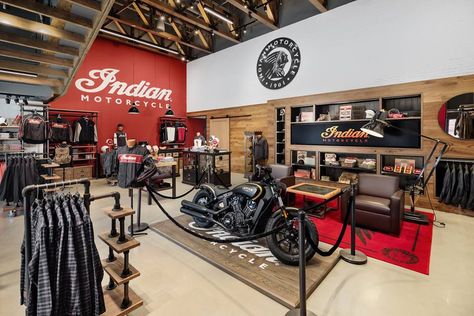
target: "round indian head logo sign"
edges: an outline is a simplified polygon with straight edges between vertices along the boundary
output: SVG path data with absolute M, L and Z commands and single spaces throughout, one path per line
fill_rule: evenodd
M 262 85 L 269 89 L 279 89 L 288 85 L 294 78 L 299 70 L 301 57 L 298 45 L 291 39 L 282 37 L 274 40 L 267 44 L 259 56 L 257 64 L 257 76 Z

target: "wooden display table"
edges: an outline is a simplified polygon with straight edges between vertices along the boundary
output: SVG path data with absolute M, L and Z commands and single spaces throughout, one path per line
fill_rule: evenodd
M 318 203 L 330 199 L 341 192 L 342 189 L 347 187 L 348 185 L 335 182 L 320 181 L 316 180 L 312 180 L 311 182 L 305 182 L 299 183 L 287 188 L 288 193 L 302 196 L 304 201 L 306 202 L 306 197 L 310 198 Z M 347 198 L 343 195 L 332 202 L 328 203 L 328 205 L 324 206 L 320 211 L 316 211 L 315 215 L 318 217 L 324 218 L 327 211 L 334 210 L 340 210 L 343 205 L 344 205 Z

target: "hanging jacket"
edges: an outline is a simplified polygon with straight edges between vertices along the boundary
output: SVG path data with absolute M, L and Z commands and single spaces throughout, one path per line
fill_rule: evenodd
M 40 144 L 46 142 L 47 138 L 47 124 L 45 119 L 42 115 L 36 113 L 30 114 L 23 116 L 19 131 L 19 139 L 23 140 L 25 143 L 36 144 Z
M 60 118 L 56 118 L 56 120 L 50 122 L 49 131 L 49 139 L 53 142 L 61 142 L 65 141 L 68 142 L 72 142 L 73 140 L 73 136 L 72 129 L 70 124 L 67 120 Z
M 75 122 L 75 127 L 74 142 L 86 144 L 93 144 L 97 143 L 97 131 L 95 123 L 92 120 L 85 117 L 82 117 L 82 118 Z
M 466 209 L 469 209 L 474 210 L 474 163 L 471 167 L 470 176 L 470 190 L 469 197 L 468 201 L 466 205 Z
M 441 192 L 439 197 L 439 201 L 445 203 L 446 203 L 446 199 L 449 193 L 449 191 L 451 187 L 451 175 L 449 163 L 447 163 L 446 166 L 446 168 L 443 180 L 443 184 Z
M 470 111 L 460 111 L 456 119 L 455 123 L 455 127 L 454 134 L 459 136 L 459 138 L 464 139 L 470 139 L 474 137 L 474 127 L 473 116 L 470 115 Z
M 454 188 L 454 193 L 451 202 L 451 204 L 456 205 L 456 206 L 460 204 L 463 196 L 464 190 L 464 174 L 461 163 L 457 166 L 456 175 L 456 184 L 457 184 Z
M 464 170 L 463 177 L 464 187 L 463 194 L 461 199 L 460 204 L 462 208 L 466 208 L 469 198 L 471 189 L 470 188 L 470 171 L 467 164 L 466 163 Z
M 444 203 L 449 204 L 451 204 L 453 196 L 454 196 L 455 192 L 454 193 L 456 186 L 456 169 L 454 163 L 450 171 L 450 186 L 445 199 Z

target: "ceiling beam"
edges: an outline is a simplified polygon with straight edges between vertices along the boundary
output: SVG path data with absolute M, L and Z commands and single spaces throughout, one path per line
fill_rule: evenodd
M 323 0 L 309 0 L 311 4 L 315 7 L 316 7 L 316 9 L 322 13 L 327 11 L 327 9 L 324 4 L 325 1 Z
M 0 32 L 0 41 L 8 43 L 41 50 L 50 52 L 55 53 L 60 53 L 69 55 L 74 56 L 79 56 L 79 49 L 73 47 L 56 44 L 52 44 L 45 41 L 30 38 L 16 35 L 11 33 Z
M 61 80 L 57 79 L 53 79 L 45 77 L 39 76 L 35 78 L 31 77 L 28 77 L 20 75 L 6 74 L 0 73 L 0 81 L 5 81 L 19 83 L 37 85 L 43 85 L 48 86 L 54 88 L 60 88 L 63 86 L 63 82 Z
M 123 11 L 127 10 L 130 5 L 136 1 L 134 0 L 130 0 L 123 4 L 123 5 L 120 9 L 111 11 L 110 14 L 116 15 L 117 16 L 123 12 Z M 103 28 L 104 28 L 109 25 L 114 21 L 107 19 L 106 20 L 106 21 L 102 27 Z
M 69 2 L 73 4 L 75 4 L 98 12 L 102 11 L 101 4 L 101 3 L 94 0 L 66 0 Z
M 56 28 L 52 26 L 38 22 L 22 18 L 2 12 L 0 12 L 0 23 L 6 25 L 31 32 L 48 35 L 60 39 L 65 39 L 70 40 L 75 42 L 84 43 L 85 39 L 84 35 Z
M 204 5 L 199 1 L 197 5 L 197 7 L 199 11 L 207 25 L 211 25 L 211 21 L 207 13 L 204 9 Z
M 149 32 L 152 34 L 165 39 L 172 41 L 178 42 L 183 45 L 202 51 L 208 53 L 212 53 L 209 49 L 190 43 L 184 41 L 177 36 L 166 32 L 158 31 L 142 26 L 138 25 L 136 22 L 128 21 L 118 17 L 109 16 L 108 18 L 114 20 L 118 21 L 122 24 L 130 26 L 134 28 L 145 32 Z
M 3 47 L 0 50 L 0 56 L 2 56 L 14 58 L 29 61 L 33 61 L 51 65 L 56 65 L 71 68 L 74 66 L 72 59 L 66 59 L 48 55 L 36 53 L 31 53 L 19 50 Z
M 140 8 L 136 3 L 137 2 L 133 2 L 132 5 L 142 21 L 145 26 L 149 26 L 150 24 L 150 23 Z M 146 33 L 152 42 L 156 45 L 158 45 L 158 43 L 154 36 L 151 32 L 146 32 Z
M 172 27 L 179 39 L 182 39 L 182 35 L 180 30 L 179 29 L 176 24 L 170 16 L 168 19 L 168 20 Z M 185 55 L 185 53 L 179 42 L 175 42 L 176 45 L 181 55 Z
M 205 48 L 210 49 L 210 48 L 209 44 L 204 36 L 202 31 L 199 29 L 198 31 L 197 29 L 197 34 L 200 40 L 204 46 Z
M 253 10 L 250 9 L 245 3 L 240 0 L 227 0 L 227 3 L 229 3 L 238 9 L 247 14 L 251 17 L 255 19 L 266 26 L 274 30 L 278 29 L 278 26 L 274 24 L 271 20 L 261 13 L 257 11 Z
M 148 4 L 148 5 L 157 9 L 171 16 L 174 16 L 182 21 L 192 25 L 197 26 L 207 31 L 211 32 L 213 29 L 202 20 L 194 17 L 188 16 L 182 13 L 175 11 L 172 7 L 161 2 L 157 0 L 141 0 L 141 2 Z M 240 43 L 240 41 L 229 33 L 222 31 L 214 30 L 215 35 L 222 37 L 235 43 Z
M 66 22 L 81 26 L 88 29 L 92 28 L 92 21 L 88 19 L 81 16 L 75 15 L 67 11 L 57 7 L 52 7 L 40 4 L 36 2 L 29 0 L 0 0 L 0 2 L 19 8 L 25 10 L 43 15 L 48 17 L 57 19 Z
M 277 1 L 272 1 L 268 2 L 267 0 L 261 0 L 261 4 L 264 5 L 264 9 L 266 13 L 268 18 L 275 24 L 278 24 L 278 12 Z
M 121 22 L 115 21 L 117 20 L 112 20 L 115 25 L 119 31 L 121 33 L 125 35 L 127 35 L 126 31 L 124 29 L 120 23 Z
M 5 69 L 13 71 L 17 71 L 36 74 L 39 75 L 49 76 L 53 76 L 63 78 L 67 77 L 68 73 L 66 71 L 52 68 L 41 65 L 36 65 L 13 61 L 0 60 L 0 69 Z

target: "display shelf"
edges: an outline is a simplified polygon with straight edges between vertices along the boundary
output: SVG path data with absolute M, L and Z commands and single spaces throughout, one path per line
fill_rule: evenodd
M 319 179 L 321 180 L 323 176 L 325 177 L 329 177 L 331 181 L 338 181 L 340 176 L 345 172 L 353 173 L 357 174 L 362 173 L 377 173 L 377 168 L 372 169 L 366 168 L 361 167 L 356 164 L 356 165 L 352 167 L 339 165 L 327 165 L 325 162 L 326 154 L 335 154 L 337 160 L 341 163 L 345 158 L 352 157 L 357 159 L 358 163 L 365 159 L 371 159 L 377 162 L 377 158 L 376 154 L 362 154 L 358 153 L 338 152 L 319 152 Z
M 277 108 L 275 109 L 276 113 L 276 120 L 277 124 L 276 125 L 275 138 L 276 142 L 275 155 L 275 163 L 278 164 L 284 164 L 285 162 L 285 126 L 285 112 L 284 108 Z
M 103 209 L 104 213 L 110 218 L 112 219 L 116 219 L 131 215 L 135 214 L 135 212 L 133 209 L 129 208 L 122 208 L 122 209 L 117 211 L 112 209 L 113 208 L 105 208 L 107 209 Z
M 399 155 L 395 155 L 383 154 L 380 157 L 380 174 L 395 176 L 399 177 L 400 184 L 400 188 L 408 192 L 410 186 L 414 185 L 418 176 L 413 173 L 409 174 L 402 172 L 387 171 L 383 170 L 383 166 L 388 166 L 395 167 L 396 163 L 407 164 L 412 164 L 414 167 L 414 169 L 422 169 L 424 164 L 424 156 Z
M 306 121 L 306 119 L 311 122 L 315 121 L 315 114 L 314 116 L 315 110 L 314 105 L 307 105 L 303 106 L 296 106 L 291 108 L 291 122 L 302 122 L 302 119 Z
M 414 174 L 408 174 L 392 172 L 385 171 L 381 171 L 380 174 L 387 175 L 403 177 L 413 178 L 414 179 L 418 178 L 418 175 Z
M 117 241 L 119 237 L 110 237 L 108 232 L 99 235 L 99 238 L 103 241 L 116 252 L 121 253 L 131 249 L 139 246 L 140 242 L 134 238 L 128 237 L 126 242 L 119 244 Z
M 122 316 L 130 314 L 130 313 L 143 305 L 143 301 L 132 289 L 128 288 L 129 294 L 129 298 L 132 304 L 125 309 L 121 309 L 121 304 L 123 299 L 124 293 L 122 286 L 119 286 L 112 290 L 108 290 L 105 286 L 103 289 L 105 306 L 106 306 L 106 312 L 101 316 Z
M 324 165 L 320 165 L 320 168 L 329 168 L 338 169 L 342 169 L 350 171 L 357 171 L 371 173 L 375 173 L 377 172 L 376 169 L 363 168 L 359 167 L 352 167 L 336 166 Z
M 124 262 L 123 258 L 121 256 L 117 256 L 115 261 L 109 262 L 107 258 L 101 261 L 101 262 L 105 272 L 109 275 L 117 286 L 125 283 L 140 276 L 140 272 L 136 268 L 129 264 L 130 273 L 128 276 L 124 277 L 121 275 L 123 270 Z

